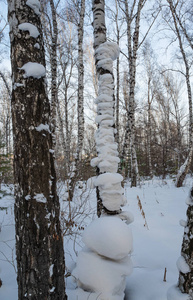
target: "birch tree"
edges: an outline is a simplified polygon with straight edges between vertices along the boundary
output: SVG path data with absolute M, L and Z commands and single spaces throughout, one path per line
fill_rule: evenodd
M 182 74 L 185 76 L 187 91 L 189 107 L 189 152 L 187 157 L 184 163 L 179 170 L 178 174 L 177 175 L 176 185 L 177 187 L 181 187 L 185 178 L 186 175 L 189 170 L 192 161 L 193 149 L 193 122 L 192 101 L 192 93 L 190 79 L 190 71 L 191 63 L 188 58 L 183 42 L 183 36 L 180 29 L 179 18 L 176 17 L 175 10 L 173 3 L 173 1 L 169 0 L 167 0 L 172 16 L 174 28 L 173 30 L 177 38 L 179 45 L 179 47 L 184 64 L 185 69 L 185 73 Z M 166 19 L 167 23 L 169 22 Z
M 130 148 L 131 152 L 131 186 L 136 186 L 137 182 L 139 179 L 139 175 L 137 159 L 136 151 L 135 138 L 135 98 L 136 76 L 136 72 L 137 54 L 140 47 L 145 40 L 157 17 L 160 11 L 158 10 L 152 19 L 147 31 L 141 41 L 139 40 L 140 28 L 140 24 L 142 11 L 147 0 L 143 0 L 128 2 L 128 0 L 124 0 L 124 8 L 121 9 L 125 12 L 125 18 L 127 26 L 127 40 L 128 54 L 127 59 L 128 57 L 129 71 L 129 82 L 128 113 L 127 126 L 126 130 L 127 134 L 126 138 L 129 139 Z M 127 147 L 128 143 L 125 139 L 124 147 Z M 122 3 L 122 1 L 119 2 Z
M 96 146 L 98 156 L 91 161 L 92 166 L 98 167 L 98 175 L 93 184 L 97 187 L 97 195 L 98 217 L 103 213 L 103 217 L 93 221 L 84 233 L 83 241 L 88 249 L 83 248 L 79 254 L 77 260 L 77 265 L 73 274 L 77 279 L 78 285 L 83 291 L 85 298 L 90 297 L 95 298 L 100 300 L 105 299 L 117 299 L 124 300 L 125 277 L 130 274 L 132 269 L 129 255 L 132 248 L 132 242 L 131 233 L 128 227 L 122 220 L 126 220 L 127 224 L 131 222 L 130 215 L 122 212 L 120 206 L 124 204 L 123 190 L 121 186 L 122 176 L 117 173 L 119 158 L 118 159 L 117 145 L 114 140 L 114 122 L 114 106 L 115 102 L 114 93 L 113 62 L 119 54 L 119 47 L 114 43 L 106 42 L 106 32 L 105 19 L 104 0 L 93 0 L 93 19 L 95 60 L 99 87 L 98 92 L 98 96 L 95 101 L 97 105 L 97 115 L 96 120 L 98 124 L 98 128 L 96 134 Z M 108 250 L 113 248 L 113 253 Z M 122 244 L 123 239 L 127 243 Z M 86 267 L 82 271 L 82 266 Z M 116 229 L 116 234 L 113 233 Z M 111 276 L 106 275 L 111 273 Z
M 97 116 L 96 120 L 98 124 L 98 129 L 96 135 L 96 144 L 98 156 L 92 160 L 92 166 L 96 166 L 98 169 L 99 178 L 111 176 L 110 174 L 116 174 L 119 161 L 117 149 L 117 144 L 114 139 L 115 130 L 114 129 L 114 107 L 115 103 L 114 90 L 113 61 L 119 54 L 119 47 L 114 43 L 106 42 L 106 28 L 105 23 L 104 0 L 98 1 L 93 1 L 93 17 L 94 39 L 95 59 L 97 74 L 99 85 L 98 96 L 96 100 L 97 106 Z M 120 190 L 121 176 L 116 175 L 117 180 L 115 180 L 117 187 L 114 200 L 111 195 L 113 206 L 109 205 L 110 195 L 108 195 L 108 191 L 103 190 L 103 184 L 98 182 L 97 189 L 97 206 L 98 216 L 100 216 L 102 212 L 106 212 L 108 214 L 115 214 L 120 213 L 120 207 L 123 203 L 123 199 L 121 189 Z M 111 188 L 112 190 L 114 185 L 113 183 Z
M 78 178 L 80 179 L 82 175 L 81 173 L 82 171 L 82 153 L 84 137 L 84 73 L 83 52 L 83 46 L 84 26 L 85 4 L 85 0 L 81 0 L 80 5 L 80 7 L 78 7 L 78 15 L 79 13 L 78 20 L 78 73 L 78 99 L 77 104 L 78 126 L 78 133 L 77 150 L 75 162 L 75 170 L 70 182 L 69 196 L 70 200 L 72 200 L 74 192 L 76 182 Z
M 53 150 L 53 144 L 50 125 L 50 108 L 48 98 L 46 93 L 45 76 L 45 57 L 41 24 L 40 17 L 40 1 L 8 0 L 8 16 L 10 28 L 11 56 L 13 88 L 12 95 L 12 114 L 14 145 L 15 211 L 16 235 L 16 246 L 17 264 L 18 272 L 17 276 L 18 284 L 18 299 L 59 299 L 57 300 L 67 299 L 65 294 L 64 273 L 64 263 L 63 242 L 60 225 L 59 214 L 59 200 L 56 191 L 56 176 L 54 167 Z

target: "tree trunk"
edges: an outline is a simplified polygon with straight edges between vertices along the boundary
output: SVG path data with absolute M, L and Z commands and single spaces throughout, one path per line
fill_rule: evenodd
M 175 28 L 175 32 L 178 39 L 180 51 L 181 52 L 185 67 L 186 72 L 185 74 L 187 90 L 188 95 L 189 107 L 189 153 L 187 158 L 183 166 L 181 167 L 177 176 L 176 187 L 181 187 L 191 164 L 192 159 L 193 147 L 193 124 L 192 103 L 192 96 L 190 80 L 190 69 L 188 61 L 183 45 L 182 37 L 181 36 L 174 10 L 172 3 L 170 0 L 168 0 L 174 23 Z
M 84 137 L 84 73 L 83 52 L 83 44 L 84 26 L 85 4 L 85 0 L 81 0 L 80 14 L 79 18 L 78 31 L 78 103 L 77 107 L 78 121 L 78 140 L 77 151 L 75 161 L 75 169 L 69 183 L 69 200 L 72 200 L 73 198 L 75 186 L 78 179 L 80 180 L 82 176 L 82 153 Z
M 133 2 L 133 6 L 131 12 L 129 13 L 128 5 L 128 1 L 125 0 L 125 11 L 127 26 L 127 31 L 128 51 L 129 73 L 129 101 L 128 120 L 130 128 L 130 136 L 128 137 L 130 141 L 131 153 L 131 187 L 136 185 L 139 178 L 138 166 L 137 159 L 135 143 L 135 96 L 136 74 L 136 68 L 137 52 L 139 45 L 139 35 L 140 19 L 141 11 L 145 2 L 144 0 L 139 0 L 137 7 L 137 10 L 135 18 L 134 33 L 131 32 L 132 28 L 132 21 L 134 17 L 133 14 L 133 9 L 135 5 L 135 2 Z
M 182 244 L 181 255 L 180 259 L 183 263 L 184 268 L 182 269 L 184 270 L 180 270 L 179 277 L 179 281 L 178 285 L 182 293 L 186 293 L 190 295 L 190 299 L 193 299 L 193 291 L 192 287 L 193 283 L 193 187 L 190 192 L 189 198 L 187 204 L 188 204 L 187 215 L 187 222 L 184 231 L 184 235 Z
M 115 141 L 115 123 L 114 116 L 115 104 L 114 87 L 113 64 L 113 60 L 117 59 L 119 52 L 119 47 L 114 43 L 106 42 L 105 12 L 104 9 L 104 0 L 93 0 L 93 16 L 94 38 L 95 60 L 99 86 L 98 96 L 96 100 L 97 106 L 97 116 L 96 120 L 98 124 L 98 129 L 96 133 L 96 145 L 98 157 L 94 158 L 91 163 L 93 167 L 97 166 L 98 176 L 96 180 L 97 192 L 97 213 L 99 217 L 103 213 L 112 215 L 119 214 L 121 210 L 120 206 L 124 204 L 124 199 L 121 185 L 122 177 L 121 175 L 117 174 L 119 160 L 118 156 L 117 145 Z M 110 188 L 105 186 L 100 178 L 102 178 L 109 181 Z M 112 189 L 114 192 L 112 195 Z
M 60 226 L 59 213 L 59 200 L 56 191 L 56 177 L 54 165 L 52 136 L 50 130 L 50 108 L 48 98 L 46 94 L 45 77 L 45 57 L 42 30 L 38 6 L 32 4 L 28 5 L 25 0 L 8 0 L 8 15 L 10 27 L 12 78 L 15 88 L 12 92 L 12 114 L 14 145 L 14 169 L 15 191 L 15 212 L 16 234 L 16 250 L 18 273 L 18 300 L 28 299 L 33 300 L 45 299 L 50 300 L 62 300 L 67 299 L 65 294 L 64 273 L 65 264 L 64 263 L 63 240 Z M 36 33 L 35 35 L 29 30 L 33 24 Z M 33 46 L 38 44 L 38 49 Z
M 55 139 L 56 121 L 57 103 L 58 99 L 58 95 L 57 78 L 57 46 L 58 34 L 58 30 L 56 14 L 56 9 L 53 0 L 49 0 L 52 14 L 52 25 L 53 29 L 51 33 L 51 37 L 52 41 L 51 48 L 50 60 L 51 66 L 51 127 L 52 125 L 51 130 L 53 134 L 53 140 L 55 144 Z
M 147 130 L 147 150 L 148 158 L 149 174 L 150 178 L 153 178 L 152 164 L 151 153 L 151 108 L 150 91 L 150 78 L 148 81 L 148 113 Z

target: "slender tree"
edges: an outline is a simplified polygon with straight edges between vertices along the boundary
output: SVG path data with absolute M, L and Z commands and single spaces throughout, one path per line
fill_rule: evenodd
M 185 68 L 185 77 L 187 89 L 188 98 L 189 106 L 189 152 L 187 157 L 184 163 L 179 170 L 178 174 L 177 175 L 176 185 L 177 187 L 181 187 L 185 178 L 187 173 L 188 173 L 192 160 L 193 150 L 193 122 L 192 101 L 192 93 L 190 79 L 190 65 L 183 43 L 183 36 L 180 31 L 181 26 L 180 26 L 179 22 L 179 18 L 176 17 L 175 9 L 173 3 L 173 1 L 169 0 L 167 0 L 167 1 L 169 5 L 172 16 L 174 27 L 174 32 L 178 40 L 179 46 L 180 51 L 182 56 Z
M 56 191 L 56 176 L 54 167 L 53 150 L 53 145 L 50 124 L 50 110 L 49 101 L 46 93 L 45 76 L 45 57 L 41 24 L 40 17 L 40 1 L 20 0 L 8 0 L 8 16 L 10 29 L 12 76 L 14 87 L 12 94 L 12 114 L 14 145 L 15 210 L 16 238 L 16 249 L 18 273 L 17 275 L 18 285 L 18 300 L 28 299 L 35 300 L 41 299 L 58 300 L 67 299 L 65 292 L 64 275 L 65 267 L 64 262 L 63 241 L 60 227 L 59 212 L 59 200 Z
M 92 166 L 96 166 L 98 171 L 98 178 L 109 178 L 110 183 L 112 186 L 106 190 L 105 185 L 103 187 L 103 182 L 99 180 L 97 185 L 97 211 L 99 217 L 103 213 L 112 214 L 117 214 L 121 211 L 120 206 L 124 203 L 124 199 L 121 186 L 122 176 L 116 173 L 118 168 L 119 159 L 117 149 L 117 144 L 114 137 L 115 131 L 114 108 L 115 104 L 114 87 L 113 64 L 113 60 L 115 60 L 119 54 L 119 48 L 116 43 L 106 42 L 105 10 L 104 9 L 104 0 L 93 0 L 93 17 L 94 39 L 95 61 L 99 86 L 98 95 L 96 100 L 97 106 L 97 116 L 96 120 L 98 124 L 98 129 L 96 133 L 96 144 L 98 157 L 94 158 L 92 161 Z M 110 197 L 114 204 L 110 206 Z M 115 193 L 112 198 L 112 189 Z
M 82 175 L 82 153 L 84 137 L 84 83 L 84 73 L 83 52 L 83 46 L 84 26 L 85 4 L 85 0 L 81 0 L 79 9 L 78 31 L 78 99 L 77 104 L 78 126 L 78 133 L 77 150 L 75 162 L 75 169 L 72 176 L 70 181 L 70 185 L 69 194 L 70 200 L 72 200 L 77 179 L 81 179 Z

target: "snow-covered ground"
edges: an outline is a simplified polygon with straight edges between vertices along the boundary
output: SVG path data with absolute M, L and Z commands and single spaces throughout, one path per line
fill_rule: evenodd
M 140 187 L 130 189 L 129 183 L 125 183 L 125 194 L 129 203 L 124 209 L 133 213 L 135 221 L 129 225 L 133 234 L 133 252 L 131 257 L 133 264 L 133 273 L 127 278 L 127 283 L 125 300 L 166 300 L 168 288 L 177 283 L 178 277 L 178 271 L 176 266 L 176 262 L 180 255 L 180 251 L 183 233 L 183 227 L 179 226 L 179 221 L 183 219 L 186 220 L 186 212 L 187 206 L 185 202 L 192 183 L 192 178 L 188 178 L 183 188 L 176 188 L 172 179 L 162 180 L 156 178 L 150 181 L 145 181 L 141 183 Z M 14 216 L 13 212 L 14 202 L 11 188 L 3 187 L 7 195 L 0 194 L 0 278 L 3 283 L 0 289 L 0 300 L 17 300 L 17 290 L 15 266 L 14 245 Z M 73 268 L 77 253 L 83 245 L 81 241 L 81 234 L 88 224 L 96 217 L 95 212 L 95 191 L 87 189 L 84 194 L 84 187 L 79 192 L 80 196 L 71 204 L 70 211 L 73 221 L 73 226 L 66 231 L 65 246 L 66 265 L 70 272 Z M 79 298 L 77 298 L 77 291 L 74 290 L 76 286 L 71 276 L 66 279 L 69 300 L 94 299 L 90 297 L 88 292 L 87 299 L 79 293 Z M 68 214 L 64 212 L 68 210 L 64 190 L 60 184 L 60 190 L 62 214 L 62 223 L 65 227 L 65 220 Z M 166 281 L 163 281 L 166 268 Z

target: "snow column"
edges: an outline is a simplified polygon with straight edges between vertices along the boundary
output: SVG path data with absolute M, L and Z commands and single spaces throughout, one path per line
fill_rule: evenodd
M 97 154 L 98 152 L 98 157 L 92 159 L 91 164 L 94 167 L 98 167 L 100 174 L 95 181 L 95 185 L 99 188 L 100 197 L 105 208 L 110 211 L 120 211 L 120 206 L 125 205 L 125 198 L 123 194 L 123 189 L 120 182 L 124 179 L 121 175 L 117 174 L 119 159 L 118 157 L 117 144 L 114 139 L 115 132 L 114 123 L 115 123 L 114 116 L 114 89 L 113 66 L 113 60 L 117 59 L 119 52 L 119 48 L 117 44 L 109 42 L 106 42 L 99 45 L 95 52 L 97 65 L 96 64 L 97 69 L 101 69 L 106 72 L 100 72 L 99 77 L 99 87 L 98 96 L 95 101 L 97 105 L 97 114 L 96 121 L 98 124 L 98 129 L 95 136 Z
M 99 176 L 96 177 L 94 184 L 99 190 L 100 197 L 103 205 L 108 211 L 113 213 L 118 212 L 114 216 L 104 215 L 100 218 L 94 221 L 88 226 L 83 235 L 83 241 L 85 246 L 79 254 L 76 267 L 73 272 L 73 275 L 76 279 L 79 287 L 78 292 L 79 299 L 87 299 L 112 300 L 124 300 L 124 294 L 126 276 L 130 275 L 132 268 L 132 264 L 130 258 L 130 254 L 132 250 L 132 235 L 130 229 L 127 224 L 131 223 L 133 219 L 131 214 L 127 212 L 122 212 L 120 207 L 125 204 L 125 200 L 124 191 L 121 185 L 123 177 L 117 173 L 119 160 L 118 156 L 117 145 L 114 139 L 115 132 L 114 123 L 114 92 L 113 61 L 119 56 L 119 47 L 115 44 L 110 42 L 106 42 L 99 45 L 95 51 L 99 83 L 99 87 L 98 96 L 96 100 L 97 108 L 97 115 L 96 120 L 98 127 L 95 137 L 98 156 L 91 161 L 91 166 L 99 168 Z

